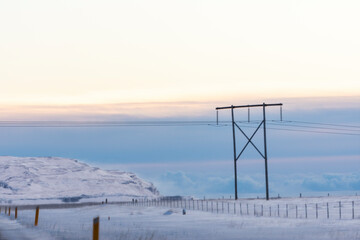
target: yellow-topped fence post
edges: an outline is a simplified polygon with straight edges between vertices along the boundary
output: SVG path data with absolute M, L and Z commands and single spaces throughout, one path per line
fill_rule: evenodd
M 34 226 L 37 226 L 38 225 L 39 211 L 39 206 L 36 207 L 35 221 Z
M 99 217 L 97 217 L 93 219 L 93 240 L 99 240 Z

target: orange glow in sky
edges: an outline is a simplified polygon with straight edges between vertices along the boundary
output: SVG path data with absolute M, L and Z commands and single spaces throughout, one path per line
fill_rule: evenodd
M 138 102 L 207 101 L 243 98 L 255 99 L 293 97 L 360 96 L 360 34 L 358 30 L 360 2 L 348 0 L 344 1 L 313 0 L 305 1 L 294 0 L 256 1 L 202 1 L 198 0 L 172 1 L 159 0 L 117 1 L 74 0 L 68 1 L 44 0 L 24 1 L 1 1 L 0 6 L 0 20 L 3 24 L 0 39 L 0 80 L 1 84 L 0 105 L 49 105 L 104 104 Z

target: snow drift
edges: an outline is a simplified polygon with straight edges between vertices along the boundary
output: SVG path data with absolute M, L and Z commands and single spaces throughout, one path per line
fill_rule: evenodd
M 145 181 L 139 178 L 133 173 L 123 172 L 115 170 L 103 170 L 86 164 L 73 159 L 54 157 L 20 157 L 0 156 L 0 200 L 6 200 L 46 199 L 60 199 L 64 201 L 77 201 L 82 198 L 87 198 L 109 196 L 146 197 L 150 198 L 157 197 L 159 193 L 153 184 Z

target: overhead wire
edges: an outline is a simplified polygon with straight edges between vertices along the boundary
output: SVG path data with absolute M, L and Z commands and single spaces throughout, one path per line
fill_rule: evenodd
M 344 135 L 356 136 L 360 136 L 360 132 L 359 134 L 355 133 L 342 132 L 338 132 L 320 131 L 309 130 L 297 129 L 281 128 L 271 127 L 267 127 L 267 129 L 277 130 L 284 131 L 302 132 L 311 133 L 329 134 Z M 255 128 L 257 127 L 251 126 L 242 126 L 240 127 L 249 128 Z
M 274 125 L 281 125 L 294 127 L 301 128 L 308 128 L 319 129 L 332 130 L 349 131 L 355 131 L 360 132 L 360 129 L 354 129 L 338 128 L 325 127 L 319 126 L 309 126 L 296 124 L 290 123 L 292 124 L 282 123 L 270 122 L 267 124 Z
M 283 122 L 288 122 L 292 123 L 292 122 L 296 123 L 300 123 L 314 125 L 322 125 L 333 126 L 340 127 L 355 128 L 359 128 L 360 130 L 360 125 L 357 126 L 353 125 L 336 124 L 328 123 L 311 122 L 305 121 L 288 120 Z M 274 121 L 276 120 L 271 120 Z M 276 121 L 278 121 L 277 119 Z
M 176 121 L 162 121 L 155 120 L 151 121 L 0 121 L 0 127 L 5 128 L 68 128 L 77 128 L 110 127 L 174 127 L 197 126 L 225 127 L 231 125 L 231 121 L 210 121 L 198 120 Z M 322 123 L 299 121 L 287 121 L 267 120 L 268 129 L 284 131 L 303 132 L 311 133 L 330 134 L 345 135 L 360 136 L 358 126 L 340 124 Z M 254 120 L 250 121 L 235 121 L 241 125 L 241 127 L 248 128 L 254 128 L 253 124 L 259 124 L 262 120 Z

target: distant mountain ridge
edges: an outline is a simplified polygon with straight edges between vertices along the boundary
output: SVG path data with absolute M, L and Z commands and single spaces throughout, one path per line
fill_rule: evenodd
M 144 197 L 152 198 L 159 196 L 159 192 L 154 185 L 139 178 L 134 173 L 123 172 L 116 170 L 103 170 L 97 167 L 93 167 L 74 159 L 55 157 L 22 157 L 0 156 L 0 200 L 29 199 L 64 199 L 64 201 L 75 201 L 82 198 L 86 198 L 108 196 Z

